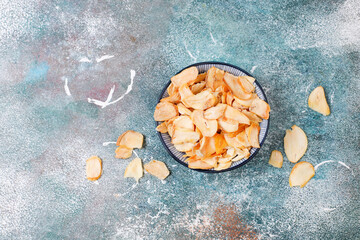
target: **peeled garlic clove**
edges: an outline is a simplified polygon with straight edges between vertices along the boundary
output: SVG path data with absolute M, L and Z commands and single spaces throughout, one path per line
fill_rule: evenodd
M 322 86 L 319 86 L 313 90 L 309 96 L 308 101 L 308 106 L 315 111 L 316 111 L 326 116 L 330 114 L 330 109 L 328 103 L 327 103 L 324 90 Z
M 289 183 L 290 187 L 297 186 L 304 187 L 307 183 L 315 174 L 315 170 L 312 164 L 309 163 L 304 161 L 302 162 L 300 162 L 295 165 L 292 170 L 289 177 Z
M 295 125 L 293 127 L 292 125 L 292 130 L 286 130 L 286 134 L 284 138 L 284 145 L 285 153 L 290 162 L 296 163 L 305 153 L 307 149 L 308 142 L 307 137 L 305 133 L 302 129 Z

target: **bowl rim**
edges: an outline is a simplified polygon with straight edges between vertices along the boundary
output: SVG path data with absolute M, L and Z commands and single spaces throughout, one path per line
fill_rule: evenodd
M 162 137 L 161 133 L 157 131 L 159 137 L 162 144 L 171 157 L 179 163 L 184 166 L 188 169 L 193 170 L 198 172 L 209 173 L 221 173 L 233 170 L 238 168 L 244 165 L 254 158 L 257 154 L 261 148 L 267 136 L 270 125 L 270 112 L 269 114 L 268 123 L 264 136 L 263 140 L 260 143 L 260 148 L 257 148 L 251 156 L 247 159 L 241 163 L 235 166 L 222 170 L 218 171 L 201 169 L 195 169 L 189 168 L 187 164 L 174 155 L 170 150 Z M 229 63 L 214 61 L 204 61 L 206 62 L 201 62 L 195 63 L 185 67 L 176 73 L 175 75 L 179 74 L 182 71 L 190 67 L 208 64 L 216 64 L 223 65 L 235 68 L 235 69 L 239 70 L 249 76 L 253 77 L 251 74 L 239 67 Z M 157 102 L 158 104 L 162 98 L 163 95 L 171 83 L 171 79 L 161 91 L 160 96 Z M 263 89 L 255 77 L 255 83 L 256 81 L 257 85 L 263 94 L 264 95 L 264 99 L 268 104 L 268 101 L 265 93 Z M 159 122 L 155 120 L 155 124 L 157 128 Z

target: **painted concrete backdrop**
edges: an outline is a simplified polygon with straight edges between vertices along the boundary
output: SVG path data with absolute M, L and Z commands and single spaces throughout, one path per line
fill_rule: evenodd
M 360 3 L 355 0 L 325 1 L 214 1 L 122 1 L 0 0 L 0 7 L 0 204 L 0 239 L 360 239 L 360 196 L 359 192 L 360 126 Z M 162 146 L 154 128 L 153 111 L 162 88 L 177 71 L 190 64 L 203 61 L 221 61 L 236 65 L 252 73 L 265 90 L 272 110 L 269 134 L 259 154 L 246 165 L 236 170 L 220 174 L 205 174 L 187 169 L 171 158 Z M 285 157 L 283 168 L 278 169 L 266 164 L 273 149 L 283 151 L 283 138 L 286 130 L 295 124 L 300 126 L 308 136 L 310 146 L 302 159 L 317 166 L 315 177 L 302 189 L 289 187 L 288 177 L 293 165 Z M 114 159 L 115 144 L 102 144 L 115 141 L 120 134 L 129 128 L 145 134 L 145 147 L 136 151 L 145 164 L 153 158 L 165 162 L 172 173 L 164 182 L 146 173 L 137 185 L 134 179 L 123 179 L 124 169 L 131 160 Z M 307 98 L 311 91 L 320 84 L 324 87 L 332 114 L 325 117 L 307 108 Z M 94 154 L 103 158 L 103 176 L 96 182 L 87 181 L 85 174 L 85 160 Z M 131 70 L 136 73 L 131 79 Z

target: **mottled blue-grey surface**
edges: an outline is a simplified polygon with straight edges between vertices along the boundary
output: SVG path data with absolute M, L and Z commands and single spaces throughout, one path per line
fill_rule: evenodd
M 121 1 L 0 0 L 0 133 L 0 239 L 272 239 L 360 239 L 359 169 L 360 149 L 360 107 L 359 100 L 360 78 L 360 5 L 358 0 L 326 1 Z M 162 88 L 172 75 L 185 66 L 199 61 L 221 61 L 233 64 L 253 73 L 265 90 L 272 110 L 269 134 L 259 154 L 249 163 L 239 169 L 221 174 L 205 174 L 189 170 L 175 162 L 165 151 L 154 129 L 153 111 Z M 273 149 L 283 151 L 284 131 L 295 124 L 305 130 L 309 141 L 308 150 L 302 159 L 318 166 L 315 177 L 302 189 L 289 187 L 288 177 L 293 165 L 285 157 L 283 168 L 278 169 L 266 164 Z M 144 163 L 152 159 L 164 160 L 172 174 L 163 182 L 146 173 L 137 185 L 134 180 L 123 178 L 124 170 L 130 160 L 114 159 L 115 144 L 103 146 L 103 142 L 113 142 L 124 131 L 129 129 L 139 131 L 146 136 L 144 148 L 136 151 Z M 307 97 L 318 84 L 324 87 L 331 110 L 331 116 L 325 117 L 307 108 Z M 103 175 L 95 184 L 85 179 L 85 160 L 94 154 L 103 158 Z M 105 102 L 112 86 L 116 87 L 111 101 L 123 96 L 121 100 L 104 108 L 88 102 L 88 97 Z M 131 86 L 130 69 L 137 71 Z

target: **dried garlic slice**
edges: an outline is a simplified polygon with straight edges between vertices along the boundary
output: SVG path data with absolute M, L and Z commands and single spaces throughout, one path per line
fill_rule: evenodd
M 315 170 L 312 164 L 304 161 L 296 164 L 295 165 L 292 170 L 289 177 L 289 183 L 290 187 L 297 186 L 304 187 L 307 183 L 315 174 Z
M 196 80 L 198 76 L 198 69 L 195 67 L 191 67 L 184 70 L 171 78 L 172 83 L 177 87 L 181 87 L 182 85 L 190 83 L 192 81 Z
M 125 147 L 127 146 L 119 146 L 115 151 L 115 158 L 126 159 L 131 157 L 132 155 L 132 149 L 130 148 Z
M 273 150 L 272 152 L 268 163 L 273 166 L 277 168 L 281 168 L 283 164 L 283 157 L 281 152 L 277 150 Z
M 264 119 L 268 119 L 269 118 L 270 106 L 264 101 L 259 98 L 255 98 L 251 103 L 251 107 L 250 105 L 249 111 L 254 113 L 260 117 Z
M 208 109 L 204 112 L 204 116 L 206 119 L 215 120 L 220 118 L 223 117 L 225 110 L 227 106 L 228 105 L 220 103 L 215 106 Z
M 232 161 L 228 161 L 226 162 L 220 163 L 213 169 L 217 171 L 228 169 L 231 165 L 232 163 Z
M 328 104 L 326 100 L 324 89 L 321 85 L 313 90 L 309 96 L 308 101 L 308 106 L 315 111 L 316 111 L 326 116 L 330 114 L 330 109 Z
M 125 170 L 124 177 L 125 178 L 134 178 L 138 183 L 139 179 L 143 176 L 143 169 L 142 162 L 140 158 L 135 158 L 129 163 Z
M 166 101 L 158 103 L 155 109 L 154 116 L 155 121 L 165 121 L 170 119 L 178 115 L 178 111 L 176 106 L 169 102 Z
M 245 100 L 250 98 L 253 95 L 250 93 L 248 93 L 245 91 L 240 83 L 239 77 L 233 75 L 229 73 L 225 73 L 224 78 L 224 80 L 227 85 L 230 89 L 234 96 L 239 97 L 237 98 L 243 99 Z
M 157 131 L 161 133 L 165 133 L 168 132 L 167 127 L 167 126 L 166 122 L 162 122 L 164 123 L 159 124 L 156 128 Z
M 295 125 L 293 125 L 291 130 L 286 130 L 286 133 L 284 139 L 284 147 L 285 153 L 287 157 L 290 162 L 295 163 L 299 161 L 300 159 L 305 153 L 307 149 L 308 142 L 307 137 L 304 131 L 299 127 Z
M 142 148 L 143 142 L 143 135 L 140 133 L 135 131 L 129 130 L 125 132 L 120 136 L 119 137 L 116 144 L 118 146 L 126 146 L 126 147 L 131 149 L 136 148 Z
M 178 110 L 180 114 L 184 115 L 188 115 L 190 116 L 192 112 L 192 111 L 185 106 L 184 105 L 183 103 L 179 103 L 178 105 L 177 103 Z
M 91 181 L 94 181 L 100 178 L 102 173 L 102 163 L 101 159 L 97 156 L 93 156 L 86 160 L 86 171 L 87 179 Z
M 218 129 L 218 125 L 217 120 L 209 120 L 204 118 L 204 114 L 203 111 L 199 110 L 194 110 L 192 113 L 191 118 L 193 122 L 200 131 L 201 132 L 203 136 L 210 137 L 214 136 L 216 133 Z
M 167 167 L 163 162 L 157 160 L 153 160 L 148 163 L 144 165 L 145 170 L 151 174 L 152 175 L 162 180 L 164 180 L 170 173 Z

